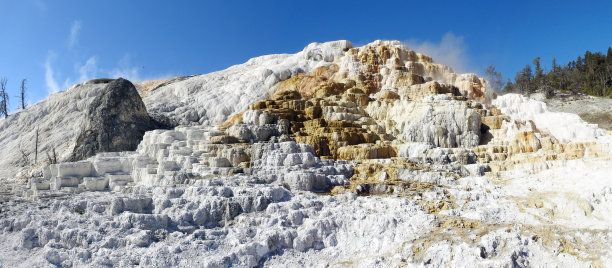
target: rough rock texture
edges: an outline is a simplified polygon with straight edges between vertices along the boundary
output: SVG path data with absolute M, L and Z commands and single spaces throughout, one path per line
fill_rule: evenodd
M 612 136 L 575 116 L 550 112 L 543 103 L 515 95 L 501 96 L 491 102 L 481 79 L 472 74 L 460 75 L 395 41 L 377 41 L 356 49 L 344 41 L 310 45 L 296 55 L 265 56 L 217 73 L 162 82 L 149 91 L 145 104 L 183 126 L 146 132 L 136 151 L 99 153 L 85 160 L 46 165 L 41 175 L 31 176 L 26 184 L 4 182 L 0 184 L 0 266 L 40 266 L 253 267 L 410 267 L 414 266 L 455 267 L 603 267 L 612 266 L 612 180 Z
M 346 49 L 353 46 L 348 40 L 323 43 L 312 43 L 296 54 L 283 54 L 262 56 L 224 70 L 209 74 L 174 78 L 162 81 L 154 81 L 135 83 L 142 97 L 150 116 L 164 128 L 182 125 L 214 124 L 226 120 L 232 113 L 244 110 L 255 100 L 268 97 L 272 85 L 299 73 L 303 73 L 327 64 Z M 11 180 L 17 178 L 23 180 L 40 170 L 54 159 L 60 162 L 71 158 L 78 137 L 85 122 L 85 115 L 91 102 L 111 79 L 96 79 L 77 84 L 66 90 L 51 94 L 48 98 L 30 105 L 24 110 L 19 110 L 6 118 L 0 118 L 0 154 L 5 156 L 0 159 L 0 178 Z M 39 130 L 38 161 L 34 164 L 36 131 Z M 27 157 L 22 156 L 20 151 L 24 152 Z
M 579 116 L 575 114 L 565 113 L 549 113 L 546 104 L 542 102 L 533 100 L 518 94 L 508 94 L 496 99 L 493 103 L 500 109 L 502 113 L 506 114 L 517 120 L 531 120 L 539 127 L 546 128 L 558 139 L 565 142 L 574 141 L 593 141 L 605 134 L 604 130 L 600 129 L 594 124 L 588 124 L 581 120 Z
M 378 120 L 379 124 L 384 124 L 388 129 L 392 129 L 396 133 L 406 142 L 422 142 L 430 144 L 436 147 L 473 147 L 478 145 L 480 140 L 481 120 L 480 114 L 465 102 L 452 100 L 448 95 L 433 95 L 418 102 L 410 102 L 405 100 L 401 100 L 392 102 L 380 101 L 370 103 L 366 110 L 374 119 Z
M 85 115 L 93 99 L 100 94 L 106 85 L 89 83 L 75 86 L 65 91 L 54 93 L 42 101 L 29 105 L 24 109 L 19 110 L 7 117 L 0 119 L 0 156 L 0 178 L 19 179 L 24 179 L 49 164 L 49 160 L 54 158 L 58 161 L 64 161 L 69 159 L 73 151 L 76 139 L 85 123 Z M 35 162 L 36 135 L 38 131 L 38 156 Z M 24 158 L 20 151 L 27 155 L 27 162 Z
M 107 84 L 102 93 L 93 100 L 89 107 L 86 117 L 86 123 L 83 130 L 79 135 L 72 156 L 72 161 L 76 161 L 84 159 L 94 155 L 99 152 L 111 152 L 130 151 L 135 150 L 141 140 L 145 132 L 155 128 L 155 124 L 148 114 L 146 108 L 135 87 L 131 82 L 122 78 L 119 78 Z
M 358 81 L 365 86 L 367 94 L 373 93 L 369 90 L 387 90 L 406 93 L 407 97 L 411 99 L 418 99 L 432 94 L 453 93 L 458 92 L 466 97 L 487 103 L 486 89 L 483 81 L 474 74 L 457 74 L 448 66 L 436 63 L 429 57 L 411 50 L 397 41 L 384 41 L 378 40 L 361 47 L 349 49 L 343 57 L 339 58 L 337 63 L 340 67 L 336 79 L 340 80 L 344 77 Z M 427 84 L 423 85 L 424 82 L 435 82 L 444 86 L 431 86 Z
M 150 93 L 144 101 L 150 113 L 162 113 L 182 125 L 217 124 L 226 120 L 231 114 L 245 110 L 254 101 L 265 98 L 271 95 L 270 88 L 277 83 L 303 72 L 308 72 L 316 68 L 330 63 L 345 50 L 353 46 L 350 42 L 342 40 L 333 42 L 319 43 L 313 43 L 304 48 L 301 52 L 294 54 L 267 55 L 251 59 L 245 63 L 233 66 L 225 70 L 203 75 L 194 76 L 174 81 L 161 86 Z
M 516 168 L 523 168 L 528 172 L 538 171 L 548 166 L 547 161 L 563 161 L 579 159 L 587 157 L 609 157 L 611 150 L 612 137 L 595 125 L 584 122 L 575 114 L 549 112 L 545 103 L 516 94 L 506 94 L 495 99 L 493 103 L 503 115 L 490 116 L 487 120 L 489 124 L 487 132 L 490 136 L 489 142 L 473 149 L 481 162 L 488 163 L 490 171 L 497 176 L 502 172 Z

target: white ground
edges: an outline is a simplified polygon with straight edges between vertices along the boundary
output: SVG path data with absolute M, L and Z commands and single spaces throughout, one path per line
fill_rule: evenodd
M 440 217 L 426 213 L 415 199 L 387 196 L 358 197 L 351 194 L 331 196 L 299 191 L 290 192 L 279 186 L 257 183 L 252 177 L 244 176 L 198 181 L 188 185 L 160 187 L 134 187 L 121 193 L 109 192 L 87 192 L 31 202 L 3 202 L 0 227 L 0 263 L 2 267 L 48 266 L 52 263 L 65 266 L 98 265 L 189 266 L 262 265 L 269 266 L 342 266 L 348 264 L 361 267 L 431 264 L 438 266 L 550 266 L 588 267 L 595 261 L 608 266 L 612 260 L 612 168 L 607 161 L 586 159 L 570 161 L 558 167 L 533 174 L 512 173 L 503 178 L 510 183 L 494 183 L 487 177 L 465 177 L 445 185 L 459 207 L 441 212 Z M 472 229 L 458 225 L 440 226 L 446 221 L 445 215 L 453 219 L 472 219 L 483 224 Z M 441 192 L 423 192 L 423 200 L 437 200 Z M 569 241 L 572 249 L 558 241 Z
M 358 196 L 348 193 L 333 196 L 301 190 L 315 188 L 315 180 L 339 183 L 352 163 L 314 159 L 309 148 L 288 142 L 258 149 L 262 159 L 253 168 L 251 174 L 219 175 L 224 169 L 214 156 L 207 160 L 220 166 L 216 170 L 192 164 L 187 157 L 201 147 L 199 142 L 214 134 L 209 128 L 192 126 L 170 131 L 150 131 L 136 153 L 102 155 L 80 164 L 98 172 L 103 169 L 130 173 L 136 177 L 125 188 L 118 184 L 114 191 L 86 191 L 82 188 L 60 187 L 64 182 L 53 182 L 60 190 L 33 191 L 5 183 L 0 188 L 0 267 L 66 267 L 99 266 L 188 267 L 267 266 L 276 267 L 323 266 L 390 267 L 398 266 L 517 267 L 571 267 L 612 266 L 612 166 L 610 157 L 548 162 L 504 172 L 498 177 L 475 176 L 438 181 L 438 186 L 407 197 L 390 195 Z M 263 56 L 224 71 L 196 77 L 168 85 L 153 92 L 145 101 L 153 111 L 162 112 L 193 125 L 219 123 L 233 112 L 243 110 L 253 101 L 267 96 L 267 80 L 282 80 L 300 69 L 309 70 L 340 53 L 347 44 L 341 42 L 310 46 L 296 55 Z M 570 115 L 550 113 L 541 103 L 515 96 L 498 98 L 497 105 L 513 118 L 535 120 L 537 125 L 561 139 L 609 144 L 610 136 Z M 80 101 L 66 118 L 59 117 L 62 98 L 85 100 L 88 96 L 74 97 L 79 88 L 51 96 L 49 100 L 33 105 L 30 115 L 51 109 L 50 126 L 63 125 L 75 132 L 77 127 L 64 119 L 79 122 Z M 9 126 L 2 120 L 3 154 L 9 154 L 17 148 L 16 136 L 22 129 Z M 440 204 L 450 200 L 455 205 L 434 215 L 423 210 L 423 203 Z M 123 175 L 85 171 L 93 181 L 108 179 L 120 183 Z M 72 132 L 52 140 L 69 143 Z M 78 172 L 77 168 L 65 166 L 56 172 Z M 151 171 L 167 169 L 167 176 Z M 188 177 L 184 170 L 189 170 L 198 176 Z M 292 161 L 275 161 L 293 155 Z

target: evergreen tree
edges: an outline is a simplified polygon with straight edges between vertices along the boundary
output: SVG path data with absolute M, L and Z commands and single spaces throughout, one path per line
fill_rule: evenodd
M 510 78 L 508 78 L 508 79 L 505 86 L 504 87 L 504 92 L 514 92 L 514 86 Z
M 521 94 L 530 94 L 532 90 L 531 91 L 532 85 L 531 86 L 532 80 L 532 71 L 531 67 L 528 63 L 515 77 L 515 84 L 518 90 Z
M 575 61 L 571 61 L 565 66 L 558 65 L 554 57 L 552 61 L 552 68 L 547 73 L 542 66 L 540 61 L 540 57 L 536 57 L 532 62 L 536 71 L 532 71 L 530 65 L 526 66 L 517 73 L 514 80 L 514 84 L 508 82 L 505 88 L 511 88 L 507 86 L 512 85 L 516 91 L 525 94 L 529 94 L 535 91 L 541 91 L 546 92 L 547 96 L 551 96 L 555 90 L 570 91 L 574 93 L 582 93 L 600 96 L 612 96 L 612 47 L 609 47 L 606 54 L 599 52 L 594 52 L 586 51 L 583 56 L 578 56 Z
M 541 85 L 543 81 L 544 76 L 543 73 L 544 72 L 542 68 L 541 67 L 540 61 L 540 57 L 536 57 L 533 61 L 533 65 L 535 66 L 535 73 L 532 82 L 533 83 L 532 87 L 537 88 L 539 88 Z
M 551 71 L 546 75 L 547 84 L 549 87 L 552 94 L 552 90 L 561 88 L 561 84 L 559 80 L 559 71 L 560 67 L 558 66 L 556 62 L 556 58 L 553 58 L 551 67 Z
M 552 68 L 551 71 L 554 72 L 558 72 L 560 67 L 556 62 L 556 57 L 553 57 L 551 67 Z

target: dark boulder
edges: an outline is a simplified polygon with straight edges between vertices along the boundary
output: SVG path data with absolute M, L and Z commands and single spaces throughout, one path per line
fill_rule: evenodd
M 108 152 L 131 151 L 135 150 L 142 139 L 145 132 L 157 128 L 163 128 L 157 120 L 153 120 L 148 114 L 145 106 L 134 85 L 130 81 L 120 78 L 108 83 L 101 95 L 97 96 L 90 105 L 86 117 L 86 122 L 84 127 L 78 138 L 71 158 L 72 162 L 88 158 L 99 152 Z

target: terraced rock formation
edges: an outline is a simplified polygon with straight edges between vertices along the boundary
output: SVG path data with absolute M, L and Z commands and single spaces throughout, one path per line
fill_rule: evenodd
M 220 72 L 139 85 L 147 110 L 181 124 L 173 129 L 147 131 L 135 151 L 100 153 L 81 161 L 34 165 L 27 173 L 27 184 L 13 178 L 3 180 L 0 214 L 0 266 L 197 266 L 201 267 L 258 266 L 436 266 L 604 266 L 612 263 L 612 193 L 611 168 L 612 136 L 574 115 L 549 112 L 543 103 L 516 95 L 488 96 L 485 81 L 473 74 L 456 74 L 449 68 L 394 41 L 378 41 L 356 48 L 348 40 L 319 44 L 313 43 L 297 54 L 263 56 Z M 71 96 L 90 85 L 84 84 L 60 94 Z M 15 127 L 0 124 L 13 133 Z M 33 106 L 48 107 L 45 102 Z

